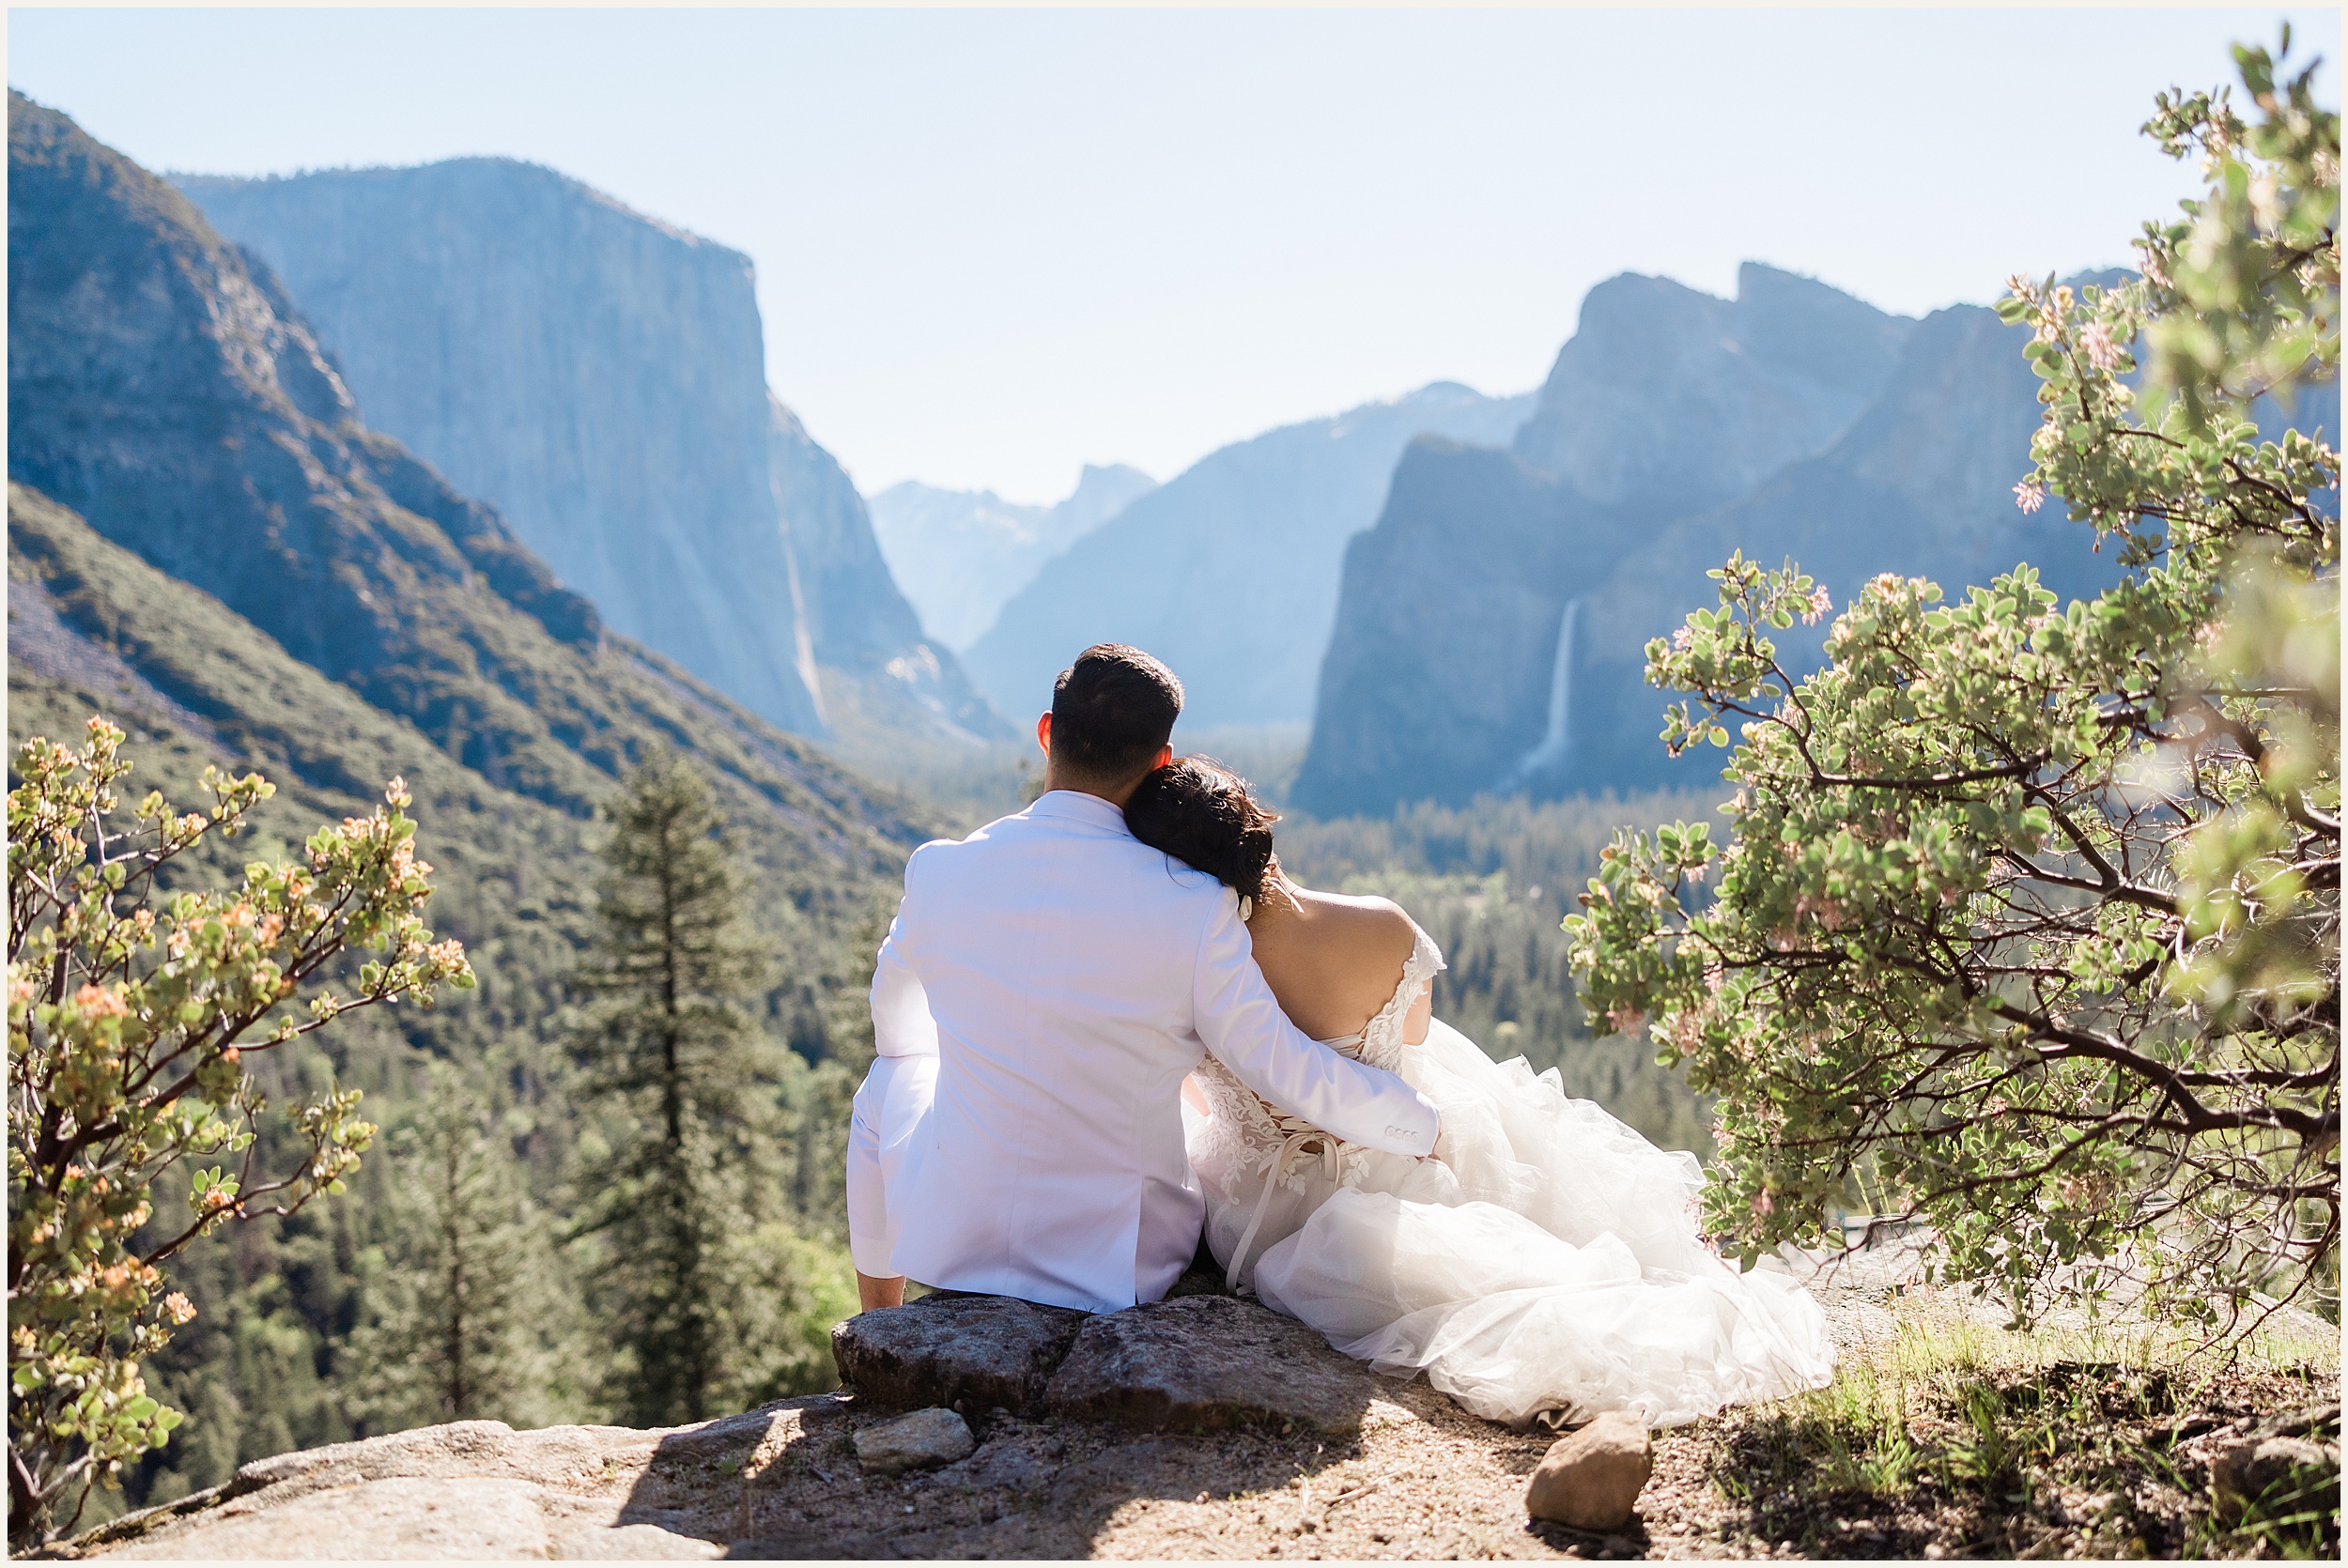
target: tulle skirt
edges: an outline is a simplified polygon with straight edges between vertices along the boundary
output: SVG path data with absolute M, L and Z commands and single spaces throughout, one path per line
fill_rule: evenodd
M 1341 1186 L 1319 1170 L 1274 1193 L 1242 1269 L 1264 1302 L 1321 1330 L 1336 1348 L 1394 1375 L 1426 1371 L 1432 1384 L 1481 1417 L 1517 1424 L 1559 1408 L 1574 1422 L 1609 1411 L 1630 1413 L 1653 1427 L 1678 1424 L 1738 1404 L 1772 1400 L 1829 1382 L 1834 1359 L 1821 1308 L 1781 1265 L 1740 1271 L 1703 1244 L 1696 1207 L 1705 1177 L 1692 1154 L 1662 1152 L 1592 1103 L 1567 1099 L 1555 1071 L 1536 1076 L 1521 1058 L 1497 1065 L 1457 1031 L 1436 1022 L 1425 1045 L 1407 1050 L 1401 1071 L 1443 1114 L 1436 1162 L 1376 1154 L 1357 1180 Z M 1211 1246 L 1225 1262 L 1259 1207 L 1264 1177 L 1215 1168 L 1213 1141 L 1196 1142 Z

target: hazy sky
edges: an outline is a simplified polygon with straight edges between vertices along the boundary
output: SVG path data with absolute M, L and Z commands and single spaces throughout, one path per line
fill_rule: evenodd
M 2230 40 L 2273 41 L 2279 18 L 2328 57 L 2340 38 L 2336 10 L 1613 11 L 14 10 L 8 13 L 8 81 L 152 168 L 244 174 L 500 153 L 545 162 L 756 259 L 771 384 L 870 492 L 906 477 L 1044 500 L 1069 490 L 1083 461 L 1131 461 L 1165 478 L 1222 442 L 1447 377 L 1503 393 L 1539 383 L 1593 282 L 1633 269 L 1726 294 L 1744 257 L 1807 273 L 1907 314 L 1993 296 L 2005 274 L 2124 262 L 2140 220 L 2170 211 L 2190 181 L 2135 133 L 2157 87 L 2230 80 Z

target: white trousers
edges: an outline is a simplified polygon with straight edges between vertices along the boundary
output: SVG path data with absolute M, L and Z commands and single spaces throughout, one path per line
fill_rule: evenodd
M 846 1187 L 852 1260 L 857 1272 L 875 1278 L 890 1278 L 902 1272 L 891 1262 L 896 1232 L 888 1211 L 887 1192 L 913 1133 L 925 1117 L 935 1095 L 939 1057 L 927 1054 L 876 1057 L 854 1099 L 847 1156 Z

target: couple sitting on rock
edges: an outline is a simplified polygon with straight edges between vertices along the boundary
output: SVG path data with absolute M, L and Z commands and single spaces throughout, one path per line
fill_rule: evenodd
M 1430 1013 L 1438 948 L 1395 903 L 1307 890 L 1285 875 L 1274 853 L 1272 816 L 1228 769 L 1169 749 L 1182 687 L 1162 663 L 1133 647 L 1099 645 L 1060 676 L 1036 735 L 1046 755 L 1045 792 L 1026 810 L 914 852 L 872 989 L 877 1058 L 857 1097 L 847 1164 L 852 1250 L 866 1309 L 901 1302 L 905 1280 L 1099 1313 L 1160 1299 L 1195 1259 L 1201 1233 L 1229 1284 L 1318 1330 L 1339 1350 L 1398 1376 L 1418 1371 L 1477 1414 L 1518 1424 L 1548 1411 L 1574 1423 L 1611 1410 L 1660 1426 L 1827 1383 L 1832 1357 L 1820 1307 L 1784 1273 L 1738 1271 L 1705 1246 L 1694 1214 L 1702 1170 L 1691 1154 L 1665 1152 L 1519 1058 L 1499 1064 Z

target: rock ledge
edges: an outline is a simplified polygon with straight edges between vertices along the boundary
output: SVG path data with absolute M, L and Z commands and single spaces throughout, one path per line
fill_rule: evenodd
M 989 1297 L 939 1294 L 901 1307 L 865 1312 L 834 1329 L 833 1350 L 844 1383 L 860 1400 L 894 1408 L 955 1406 L 973 1415 L 996 1407 L 1016 1415 L 1109 1422 L 1141 1431 L 1203 1431 L 1250 1425 L 1294 1426 L 1334 1434 L 1356 1429 L 1381 1385 L 1373 1374 L 1328 1346 L 1319 1334 L 1252 1301 L 1216 1295 L 1185 1296 L 1095 1316 Z

